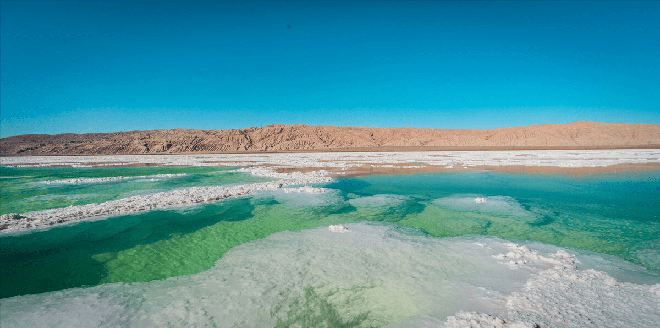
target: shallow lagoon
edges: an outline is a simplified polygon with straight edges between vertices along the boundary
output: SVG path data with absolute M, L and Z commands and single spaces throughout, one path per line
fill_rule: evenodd
M 526 240 L 608 254 L 596 261 L 618 280 L 642 283 L 660 283 L 660 218 L 658 214 L 660 195 L 660 172 L 576 177 L 557 175 L 532 175 L 486 172 L 458 172 L 451 173 L 344 178 L 324 186 L 332 190 L 324 194 L 287 194 L 281 191 L 262 192 L 253 196 L 174 210 L 156 211 L 89 222 L 21 235 L 2 237 L 2 298 L 21 295 L 115 282 L 143 282 L 187 275 L 194 281 L 201 281 L 196 273 L 223 269 L 223 261 L 216 262 L 235 246 L 250 247 L 256 239 L 269 244 L 285 237 L 295 250 L 299 237 L 310 234 L 301 230 L 336 224 L 379 221 L 389 224 L 384 232 L 376 229 L 375 236 L 390 236 L 394 230 L 399 238 L 429 238 L 440 241 L 453 237 L 476 235 L 493 236 L 516 240 Z M 306 282 L 290 293 L 309 304 L 295 308 L 288 303 L 289 298 L 254 301 L 289 308 L 278 312 L 276 323 L 284 326 L 296 322 L 306 308 L 326 309 L 327 322 L 344 325 L 351 323 L 393 324 L 420 313 L 414 297 L 396 311 L 392 312 L 398 303 L 384 291 L 365 283 L 372 278 L 344 277 L 356 283 L 349 286 L 326 288 L 327 282 Z M 367 297 L 380 306 L 364 310 L 356 317 L 331 312 L 357 305 L 340 298 Z M 462 308 L 444 297 L 436 306 L 437 317 L 442 318 Z M 642 266 L 623 270 L 628 265 L 615 257 L 636 263 Z M 294 264 L 273 254 L 270 261 Z M 286 231 L 301 231 L 301 235 L 271 234 Z M 242 274 L 252 276 L 258 273 L 245 269 Z M 376 250 L 371 256 L 378 258 L 384 254 Z M 485 238 L 478 243 L 490 243 L 494 240 Z M 486 202 L 476 203 L 475 198 L 484 198 Z M 393 292 L 392 297 L 401 298 L 401 293 Z M 462 279 L 449 277 L 454 283 Z M 170 279 L 166 285 L 178 284 Z M 368 229 L 359 224 L 356 229 Z
M 232 168 L 204 167 L 130 167 L 108 168 L 71 168 L 67 167 L 35 169 L 0 167 L 0 214 L 15 213 L 22 213 L 69 206 L 96 203 L 138 195 L 147 195 L 173 189 L 204 186 L 226 185 L 236 183 L 244 183 L 262 181 L 268 181 L 268 179 L 258 178 L 235 172 L 231 172 Z M 104 178 L 114 178 L 118 180 L 98 181 Z M 71 179 L 81 179 L 77 183 Z

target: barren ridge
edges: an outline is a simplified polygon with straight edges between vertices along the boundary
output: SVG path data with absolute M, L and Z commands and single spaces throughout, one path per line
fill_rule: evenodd
M 220 130 L 194 130 L 182 129 L 135 131 L 108 133 L 41 135 L 20 135 L 0 139 L 0 156 L 28 155 L 67 155 L 195 153 L 278 151 L 309 151 L 382 149 L 389 147 L 465 147 L 477 149 L 489 149 L 506 147 L 533 148 L 571 147 L 582 148 L 658 147 L 660 143 L 660 124 L 633 124 L 581 122 L 566 124 L 554 124 L 484 130 L 460 130 L 438 129 L 350 127 L 293 125 L 274 125 L 242 129 Z

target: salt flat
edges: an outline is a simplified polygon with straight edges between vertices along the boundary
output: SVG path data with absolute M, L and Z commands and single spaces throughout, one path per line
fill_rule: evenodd
M 513 165 L 571 167 L 593 167 L 632 163 L 637 164 L 660 163 L 660 150 L 652 149 L 626 149 L 622 150 L 530 150 L 508 151 L 462 151 L 448 152 L 444 151 L 414 152 L 341 152 L 295 153 L 233 154 L 167 155 L 120 155 L 98 156 L 41 156 L 19 157 L 0 157 L 0 164 L 7 166 L 30 167 L 47 167 L 64 165 L 80 167 L 149 164 L 195 166 L 226 166 L 271 165 L 286 167 L 334 167 L 345 168 L 359 166 L 363 164 L 410 164 L 410 166 L 419 166 L 418 162 L 438 166 L 508 166 Z
M 311 153 L 289 153 L 210 155 L 167 155 L 71 156 L 1 157 L 0 164 L 7 167 L 38 168 L 62 166 L 81 167 L 125 166 L 136 165 L 189 166 L 251 166 L 240 170 L 254 175 L 277 178 L 279 181 L 230 187 L 216 187 L 194 188 L 159 193 L 147 196 L 137 196 L 103 203 L 68 207 L 35 212 L 7 214 L 0 216 L 0 224 L 3 233 L 45 228 L 85 220 L 171 207 L 177 207 L 247 195 L 259 190 L 273 190 L 295 185 L 328 182 L 331 176 L 343 175 L 348 170 L 369 165 L 370 169 L 384 167 L 412 172 L 429 167 L 456 169 L 475 167 L 534 167 L 591 168 L 630 164 L 660 165 L 660 151 L 651 149 L 634 150 L 594 150 L 572 151 L 540 150 L 512 151 L 407 152 Z M 279 168 L 319 168 L 319 171 L 284 173 L 273 171 Z M 46 183 L 74 183 L 94 181 L 103 181 L 122 178 L 116 178 L 49 181 Z M 320 168 L 336 168 L 340 170 L 330 173 Z
M 31 157 L 0 157 L 2 166 L 46 169 L 54 167 L 205 166 L 240 167 L 206 174 L 234 174 L 267 177 L 272 181 L 168 189 L 104 202 L 3 215 L 3 266 L 11 268 L 1 278 L 13 285 L 35 285 L 44 279 L 74 280 L 73 263 L 94 263 L 104 275 L 90 285 L 83 278 L 76 284 L 29 293 L 17 291 L 2 300 L 1 322 L 13 327 L 102 326 L 142 327 L 159 326 L 301 327 L 322 326 L 453 327 L 622 327 L 653 327 L 660 319 L 660 274 L 657 207 L 657 170 L 635 176 L 611 175 L 581 178 L 552 175 L 540 176 L 491 172 L 492 167 L 601 168 L 640 165 L 654 170 L 660 162 L 660 150 L 538 151 L 501 152 L 303 153 L 276 154 Z M 135 180 L 168 179 L 172 184 L 195 175 L 165 174 L 127 178 L 109 177 L 50 179 L 35 183 L 55 194 L 59 189 L 128 183 Z M 422 172 L 430 166 L 446 168 L 447 174 L 342 177 L 379 167 L 397 172 Z M 216 220 L 180 234 L 175 227 L 193 222 L 207 208 Z M 161 238 L 145 241 L 153 230 L 141 231 L 139 226 L 159 227 L 158 222 L 167 219 Z M 224 210 L 216 205 L 241 201 Z M 88 256 L 88 262 L 74 262 Z

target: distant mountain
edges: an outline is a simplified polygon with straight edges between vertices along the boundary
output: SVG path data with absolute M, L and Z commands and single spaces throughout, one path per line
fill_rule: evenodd
M 289 151 L 340 151 L 363 150 L 385 151 L 389 150 L 498 149 L 531 149 L 660 147 L 660 124 L 614 124 L 591 122 L 577 122 L 568 124 L 554 124 L 484 130 L 349 127 L 294 125 L 272 125 L 242 129 L 220 130 L 195 130 L 181 129 L 136 131 L 109 133 L 38 135 L 20 135 L 0 139 L 0 156 L 26 155 L 77 155 L 152 154 Z

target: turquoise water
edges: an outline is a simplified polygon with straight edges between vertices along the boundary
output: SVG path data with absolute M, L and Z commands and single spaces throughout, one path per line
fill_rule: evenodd
M 0 167 L 0 214 L 18 213 L 94 203 L 99 203 L 140 194 L 150 194 L 180 188 L 220 185 L 261 181 L 269 181 L 266 179 L 253 177 L 242 173 L 226 172 L 232 168 L 189 167 L 139 167 L 117 168 L 47 168 L 33 169 Z M 135 177 L 136 178 L 101 182 L 69 184 L 47 184 L 43 182 L 80 178 L 121 177 Z M 148 177 L 160 174 L 186 174 L 185 176 L 167 177 Z
M 1 298 L 119 281 L 128 282 L 160 280 L 173 276 L 188 275 L 207 270 L 231 248 L 285 230 L 295 231 L 329 225 L 366 221 L 379 221 L 417 228 L 424 233 L 436 237 L 471 235 L 489 235 L 512 239 L 538 241 L 559 246 L 572 247 L 613 255 L 640 264 L 653 271 L 660 272 L 660 172 L 619 175 L 596 175 L 579 178 L 559 175 L 532 175 L 486 172 L 469 172 L 344 178 L 324 186 L 333 190 L 325 194 L 286 194 L 280 191 L 260 193 L 254 196 L 175 210 L 150 212 L 63 227 L 19 236 L 2 237 L 0 259 Z M 485 203 L 476 203 L 474 198 L 485 198 Z

